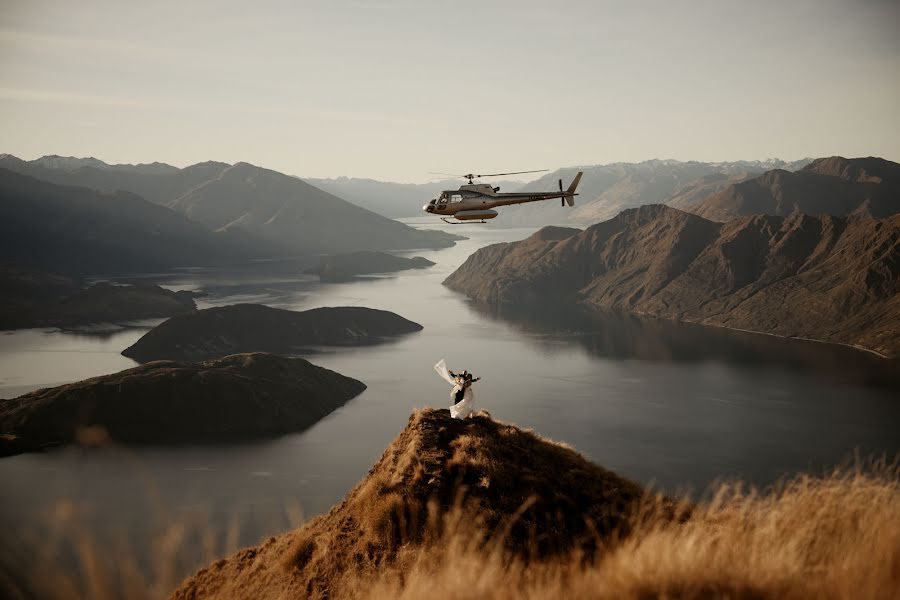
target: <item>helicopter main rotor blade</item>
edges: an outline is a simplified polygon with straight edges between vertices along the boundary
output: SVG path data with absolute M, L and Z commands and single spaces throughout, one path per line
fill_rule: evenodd
M 499 176 L 520 174 L 535 173 L 543 172 L 547 172 L 550 170 L 545 169 L 543 170 L 535 170 L 515 172 L 500 173 L 488 174 L 484 174 L 474 175 L 474 177 L 490 177 Z
M 427 174 L 429 174 L 445 176 L 457 178 L 466 177 L 466 175 L 457 174 L 453 174 L 437 172 L 427 172 Z

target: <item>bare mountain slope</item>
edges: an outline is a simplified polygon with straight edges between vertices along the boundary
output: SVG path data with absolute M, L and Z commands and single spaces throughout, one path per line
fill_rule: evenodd
M 545 229 L 521 242 L 489 246 L 476 252 L 444 282 L 448 286 L 481 301 L 501 303 L 527 299 L 540 300 L 555 299 L 655 316 L 794 337 L 804 337 L 859 346 L 892 356 L 900 356 L 900 214 L 880 220 L 796 214 L 790 217 L 764 216 L 747 217 L 721 224 L 659 204 L 630 210 L 581 232 L 553 229 L 549 240 Z
M 800 171 L 773 170 L 748 180 L 736 183 L 694 205 L 686 208 L 705 218 L 720 221 L 753 214 L 766 214 L 784 216 L 799 212 L 840 216 L 854 214 L 879 218 L 900 212 L 900 165 L 875 157 L 851 159 L 831 157 L 816 160 Z

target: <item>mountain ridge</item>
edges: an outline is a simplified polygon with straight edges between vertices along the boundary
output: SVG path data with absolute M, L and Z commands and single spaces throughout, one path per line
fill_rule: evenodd
M 25 162 L 9 154 L 0 157 L 0 167 L 58 185 L 84 187 L 105 193 L 130 192 L 148 201 L 187 215 L 210 229 L 235 232 L 239 230 L 289 251 L 276 255 L 336 253 L 367 249 L 388 250 L 450 247 L 461 237 L 446 232 L 419 230 L 364 209 L 319 189 L 299 179 L 244 162 L 232 165 L 211 161 L 199 163 L 180 169 L 161 166 L 105 165 L 98 169 L 94 160 L 52 157 Z M 256 188 L 247 182 L 254 177 L 257 181 Z
M 721 224 L 659 204 L 623 211 L 616 218 L 591 226 L 582 232 L 568 231 L 560 239 L 544 240 L 536 234 L 519 242 L 489 246 L 478 250 L 443 283 L 481 302 L 506 303 L 514 300 L 576 302 L 604 309 L 622 309 L 633 313 L 784 336 L 809 338 L 861 347 L 885 356 L 900 357 L 900 214 L 880 220 L 855 217 L 812 216 L 798 213 L 789 217 L 756 215 Z
M 781 169 L 769 170 L 757 176 L 734 183 L 698 202 L 684 208 L 706 218 L 719 221 L 761 213 L 785 217 L 794 212 L 841 216 L 853 214 L 876 218 L 881 218 L 900 212 L 900 164 L 874 157 L 847 159 L 839 155 L 815 160 L 801 170 L 792 172 Z
M 150 202 L 130 192 L 101 192 L 83 187 L 58 185 L 0 168 L 0 250 L 4 259 L 53 272 L 71 275 L 136 272 L 187 266 L 239 263 L 258 258 L 281 257 L 289 254 L 288 250 L 273 242 L 259 239 L 245 232 L 214 232 L 165 207 Z

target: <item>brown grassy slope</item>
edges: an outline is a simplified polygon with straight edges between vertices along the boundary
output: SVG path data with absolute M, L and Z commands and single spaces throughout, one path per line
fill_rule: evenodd
M 332 511 L 301 528 L 216 562 L 184 582 L 173 594 L 172 599 L 325 597 L 332 598 L 596 598 L 600 599 L 695 598 L 894 598 L 900 586 L 900 482 L 896 465 L 838 471 L 821 479 L 804 475 L 764 493 L 735 484 L 721 486 L 709 502 L 692 506 L 674 520 L 670 500 L 648 498 L 638 486 L 591 464 L 567 448 L 482 415 L 468 421 L 451 421 L 446 411 L 425 410 L 414 414 L 406 427 L 360 484 Z
M 409 548 L 431 548 L 455 527 L 443 517 L 455 507 L 475 523 L 466 540 L 477 539 L 477 530 L 494 533 L 504 550 L 523 562 L 566 556 L 575 548 L 592 555 L 600 545 L 610 540 L 615 532 L 625 533 L 645 491 L 633 483 L 591 463 L 567 447 L 544 440 L 530 432 L 494 421 L 483 413 L 465 421 L 451 419 L 447 410 L 425 410 L 413 414 L 408 424 L 367 475 L 337 507 L 301 528 L 240 552 L 197 573 L 174 593 L 173 598 L 226 598 L 299 597 L 310 595 L 333 595 L 357 574 L 376 573 L 408 557 Z
M 865 347 L 889 356 L 900 356 L 900 214 L 879 220 L 806 215 L 745 217 L 721 225 L 660 204 L 624 211 L 617 217 L 560 240 L 544 240 L 537 234 L 521 242 L 488 246 L 477 251 L 443 283 L 482 302 L 502 304 L 515 301 L 561 299 L 607 309 L 621 309 L 640 314 L 794 337 L 804 337 Z
M 802 476 L 766 493 L 744 489 L 739 485 L 723 485 L 710 503 L 696 507 L 690 518 L 682 522 L 647 513 L 629 537 L 609 552 L 586 564 L 577 557 L 527 564 L 492 548 L 487 551 L 471 543 L 472 533 L 465 527 L 456 528 L 426 552 L 411 550 L 397 562 L 400 566 L 357 578 L 348 575 L 339 595 L 380 599 L 483 598 L 502 600 L 517 598 L 561 599 L 577 598 L 643 600 L 656 598 L 757 600 L 771 598 L 794 599 L 896 599 L 900 590 L 900 482 L 896 467 L 839 471 L 823 478 Z

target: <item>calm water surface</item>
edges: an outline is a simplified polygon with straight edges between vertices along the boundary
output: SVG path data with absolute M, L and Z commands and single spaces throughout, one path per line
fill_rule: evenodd
M 498 419 L 532 428 L 542 435 L 567 442 L 599 464 L 642 482 L 668 489 L 702 490 L 716 479 L 736 476 L 764 485 L 797 471 L 820 470 L 858 453 L 896 455 L 900 449 L 900 378 L 897 365 L 852 349 L 616 315 L 589 315 L 567 308 L 487 310 L 444 288 L 440 282 L 481 245 L 524 238 L 531 230 L 501 230 L 486 226 L 460 226 L 451 230 L 471 237 L 451 249 L 416 252 L 438 263 L 434 268 L 342 284 L 320 284 L 313 279 L 278 272 L 226 274 L 200 269 L 164 276 L 167 288 L 205 290 L 200 307 L 253 301 L 293 309 L 348 305 L 388 309 L 424 325 L 424 331 L 381 346 L 325 352 L 310 360 L 367 383 L 368 390 L 306 431 L 266 442 L 241 445 L 91 450 L 65 449 L 0 459 L 0 525 L 23 538 L 53 515 L 76 515 L 96 536 L 121 535 L 141 547 L 174 522 L 200 522 L 233 543 L 249 544 L 333 505 L 362 477 L 405 424 L 413 408 L 448 405 L 449 388 L 431 368 L 442 357 L 455 369 L 467 368 L 484 379 L 476 385 L 476 401 Z M 136 364 L 118 354 L 152 326 L 153 322 L 104 334 L 30 330 L 0 334 L 0 397 L 12 397 L 38 388 L 120 370 Z M 205 558 L 195 554 L 180 567 L 187 573 Z

